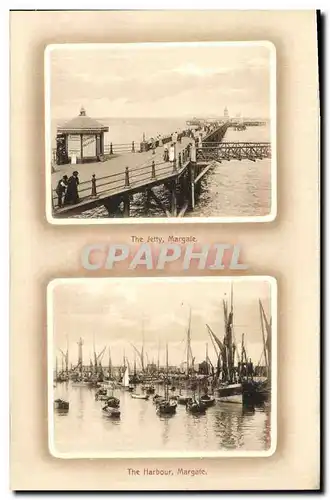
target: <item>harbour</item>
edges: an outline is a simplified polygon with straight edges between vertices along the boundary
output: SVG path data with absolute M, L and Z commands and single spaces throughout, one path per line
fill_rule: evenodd
M 57 452 L 61 454 L 74 453 L 125 453 L 174 452 L 182 450 L 199 453 L 240 451 L 267 451 L 271 448 L 272 394 L 272 333 L 272 318 L 261 300 L 255 302 L 252 313 L 258 316 L 259 334 L 257 347 L 248 342 L 245 332 L 238 337 L 237 316 L 238 308 L 235 304 L 235 289 L 232 284 L 217 311 L 222 317 L 224 332 L 220 333 L 204 320 L 204 333 L 196 338 L 197 322 L 203 323 L 193 307 L 185 308 L 185 336 L 175 341 L 166 338 L 165 332 L 156 340 L 150 339 L 150 313 L 142 315 L 136 341 L 113 339 L 101 348 L 96 347 L 97 332 L 92 335 L 92 352 L 87 356 L 83 336 L 77 340 L 74 354 L 67 337 L 67 348 L 56 350 L 55 367 L 51 383 L 53 388 L 53 429 Z M 179 322 L 181 331 L 184 322 L 182 315 Z M 77 361 L 70 363 L 69 356 Z M 122 359 L 118 365 L 118 354 Z

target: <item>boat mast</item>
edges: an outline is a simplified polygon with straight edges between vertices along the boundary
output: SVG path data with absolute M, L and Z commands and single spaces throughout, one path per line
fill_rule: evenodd
M 233 318 L 233 284 L 231 284 L 231 301 L 230 299 L 231 307 L 230 312 L 227 319 L 227 329 L 226 327 L 227 333 L 227 339 L 228 359 L 228 371 L 229 381 L 232 382 L 233 376 L 234 355 L 233 342 L 232 334 Z
M 136 377 L 136 353 L 134 350 L 134 377 Z
M 160 363 L 160 342 L 158 339 L 158 351 L 157 366 L 157 375 L 159 379 Z
M 109 379 L 110 381 L 112 374 L 112 369 L 111 354 L 111 350 L 109 346 L 108 350 L 109 358 L 108 369 L 109 375 L 108 373 Z
M 56 355 L 55 370 L 55 379 L 57 382 L 58 374 L 58 359 Z
M 266 345 L 265 332 L 264 327 L 264 323 L 262 311 L 262 305 L 260 299 L 259 300 L 259 309 L 261 325 L 262 334 L 263 342 L 263 349 L 265 361 L 265 364 L 267 372 L 267 374 L 269 370 L 268 365 L 268 361 Z
M 209 374 L 209 365 L 208 350 L 208 344 L 206 341 L 206 347 L 205 356 L 207 368 L 207 374 Z
M 188 378 L 189 376 L 189 365 L 191 349 L 190 345 L 191 341 L 191 309 L 190 307 L 189 314 L 189 320 L 187 334 L 187 358 L 186 362 L 187 366 L 187 371 L 186 373 Z
M 169 384 L 168 377 L 168 343 L 166 343 L 166 376 L 165 393 L 165 399 L 168 400 L 168 382 Z
M 67 341 L 66 358 L 66 373 L 68 377 L 69 369 L 69 345 L 68 334 L 66 337 Z
M 144 319 L 142 316 L 142 343 L 141 356 L 142 372 L 144 372 Z
M 96 374 L 98 370 L 98 361 L 96 352 L 95 343 L 95 334 L 93 331 L 93 349 L 94 365 L 94 373 Z

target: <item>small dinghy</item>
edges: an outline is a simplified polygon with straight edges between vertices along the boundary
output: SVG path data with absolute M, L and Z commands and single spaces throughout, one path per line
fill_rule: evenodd
M 119 418 L 121 414 L 120 410 L 118 408 L 108 407 L 110 406 L 106 406 L 102 408 L 102 410 L 103 414 L 113 418 Z
M 107 397 L 107 407 L 115 408 L 119 408 L 120 404 L 120 400 L 117 398 L 113 396 L 109 396 L 111 397 Z
M 192 400 L 192 401 L 187 402 L 186 406 L 186 410 L 190 413 L 195 414 L 205 414 L 206 410 L 206 406 L 202 403 L 196 400 Z
M 177 403 L 175 400 L 170 400 L 166 401 L 162 401 L 157 404 L 157 408 L 156 412 L 160 415 L 172 415 L 176 413 Z
M 210 396 L 206 394 L 202 396 L 201 395 L 200 401 L 202 404 L 206 406 L 206 408 L 210 407 L 214 405 L 216 400 L 215 399 L 213 396 Z
M 62 399 L 56 399 L 54 402 L 54 409 L 63 410 L 69 410 L 69 402 L 66 401 Z
M 131 397 L 134 399 L 148 400 L 149 399 L 149 395 L 147 394 L 143 395 L 145 394 L 135 394 L 131 393 Z
M 160 394 L 156 394 L 153 398 L 153 403 L 157 405 L 158 404 L 165 401 L 165 398 L 164 397 L 159 395 Z
M 107 398 L 107 389 L 103 388 L 100 388 L 95 394 L 95 400 L 106 400 Z

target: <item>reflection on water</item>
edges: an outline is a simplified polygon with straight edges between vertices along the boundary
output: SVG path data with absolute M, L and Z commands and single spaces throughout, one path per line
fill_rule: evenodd
M 260 216 L 269 214 L 271 209 L 271 159 L 263 159 L 255 162 L 244 160 L 238 160 L 224 161 L 218 164 L 205 175 L 201 183 L 201 194 L 195 209 L 191 212 L 186 211 L 186 216 L 194 217 L 245 216 Z M 250 126 L 244 131 L 236 131 L 230 128 L 225 135 L 224 142 L 270 142 L 270 126 Z M 131 202 L 131 217 L 166 217 L 163 211 L 153 201 L 148 207 L 146 193 L 137 193 Z M 80 218 L 105 218 L 109 216 L 107 210 L 101 206 L 76 216 Z M 170 198 L 164 186 L 159 186 L 153 189 L 159 198 L 168 210 L 170 210 Z
M 184 405 L 178 405 L 176 414 L 172 416 L 158 416 L 151 397 L 149 401 L 133 399 L 128 391 L 114 390 L 114 395 L 120 399 L 121 415 L 119 419 L 112 419 L 102 413 L 103 401 L 95 401 L 95 389 L 81 386 L 77 387 L 62 383 L 55 388 L 55 398 L 62 398 L 70 401 L 70 409 L 66 412 L 55 411 L 55 428 L 54 437 L 56 449 L 60 452 L 83 452 L 88 453 L 126 451 L 131 452 L 144 451 L 208 451 L 231 450 L 264 451 L 270 448 L 270 407 L 246 408 L 239 404 L 219 403 L 207 410 L 206 414 L 198 416 L 187 413 Z M 157 392 L 162 394 L 162 387 L 157 387 Z

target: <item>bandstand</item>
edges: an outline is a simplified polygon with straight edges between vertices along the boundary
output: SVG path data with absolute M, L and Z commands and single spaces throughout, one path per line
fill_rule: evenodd
M 74 163 L 79 163 L 101 161 L 104 154 L 104 133 L 109 131 L 109 127 L 105 126 L 96 120 L 86 115 L 86 110 L 82 107 L 78 116 L 69 121 L 62 126 L 57 127 L 57 164 Z

